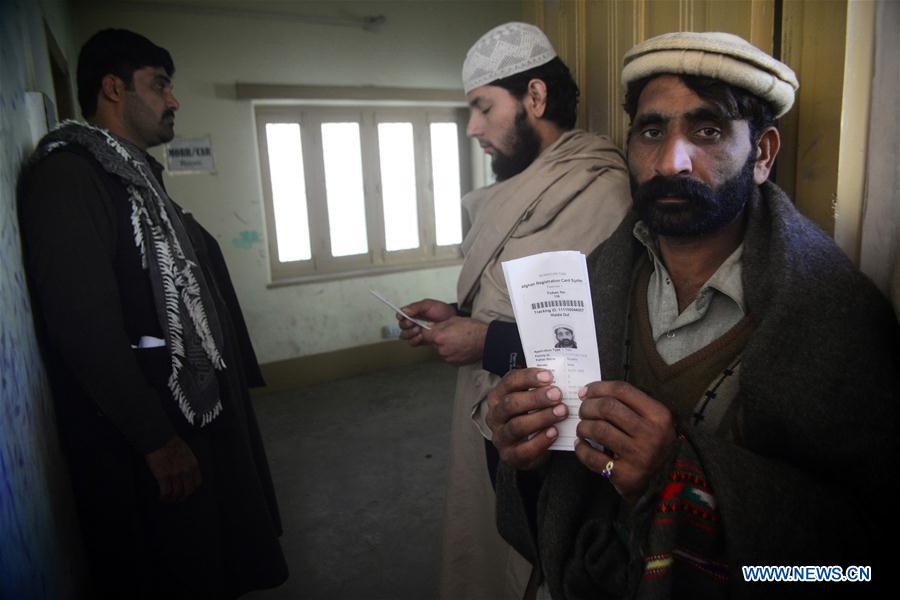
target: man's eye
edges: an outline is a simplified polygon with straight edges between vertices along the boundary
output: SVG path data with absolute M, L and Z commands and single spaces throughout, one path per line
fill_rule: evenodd
M 718 128 L 710 127 L 705 127 L 698 130 L 699 135 L 704 138 L 715 138 L 719 136 L 721 132 Z
M 492 107 L 488 106 L 490 107 L 488 107 L 481 109 L 482 116 L 483 115 L 487 115 L 490 111 Z
M 656 139 L 662 136 L 662 131 L 658 129 L 652 128 L 648 128 L 641 131 L 641 136 L 647 139 Z

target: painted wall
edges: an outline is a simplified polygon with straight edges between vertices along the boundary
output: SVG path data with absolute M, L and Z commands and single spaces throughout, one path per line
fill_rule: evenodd
M 900 105 L 900 5 L 893 2 L 880 2 L 876 9 L 874 73 L 867 153 L 868 158 L 860 251 L 860 267 L 892 300 L 896 314 L 900 319 L 900 125 L 897 120 L 897 110 Z
M 32 148 L 24 111 L 24 91 L 41 91 L 53 97 L 42 17 L 45 13 L 64 14 L 66 9 L 63 1 L 0 0 L 0 177 L 0 598 L 73 598 L 80 585 L 82 569 L 69 482 L 59 451 L 49 390 L 38 352 L 22 263 L 16 213 L 15 186 L 20 165 Z M 50 25 L 61 46 L 68 43 L 69 31 Z
M 186 2 L 122 3 L 106 1 L 76 2 L 78 46 L 101 27 L 124 27 L 141 33 L 171 51 L 176 65 L 175 92 L 181 103 L 176 122 L 177 135 L 184 137 L 211 135 L 218 174 L 170 176 L 165 182 L 174 199 L 195 213 L 223 248 L 259 359 L 267 362 L 381 342 L 381 326 L 395 322 L 389 310 L 368 295 L 371 286 L 401 304 L 424 297 L 454 300 L 459 266 L 270 288 L 261 187 L 252 103 L 234 99 L 235 82 L 281 84 L 379 86 L 460 89 L 461 64 L 470 45 L 493 25 L 520 17 L 521 5 L 516 1 L 408 1 L 255 3 L 256 8 L 269 6 L 280 14 L 200 9 Z M 291 17 L 290 11 L 302 15 L 341 16 L 385 15 L 386 23 L 377 31 L 307 23 Z

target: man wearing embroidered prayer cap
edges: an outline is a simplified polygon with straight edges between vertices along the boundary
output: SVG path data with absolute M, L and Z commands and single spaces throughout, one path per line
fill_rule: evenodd
M 579 89 L 543 31 L 532 25 L 514 22 L 501 25 L 484 34 L 469 50 L 462 68 L 463 84 L 471 111 L 467 131 L 491 157 L 497 183 L 467 194 L 462 203 L 470 226 L 461 247 L 466 258 L 458 282 L 456 306 L 430 299 L 407 305 L 405 312 L 435 323 L 429 331 L 401 318 L 402 336 L 413 344 L 433 344 L 444 360 L 460 366 L 451 430 L 450 472 L 445 515 L 441 585 L 441 596 L 448 599 L 517 599 L 523 597 L 532 567 L 498 536 L 494 514 L 494 496 L 486 460 L 496 465 L 496 453 L 483 439 L 491 433 L 484 423 L 483 398 L 498 379 L 482 367 L 492 357 L 506 365 L 511 359 L 510 351 L 490 351 L 515 334 L 512 311 L 500 262 L 546 251 L 577 250 L 587 254 L 608 237 L 622 219 L 630 203 L 624 160 L 618 149 L 605 137 L 574 129 Z M 512 356 L 523 356 L 520 348 Z
M 823 232 L 804 217 L 769 177 L 781 143 L 775 119 L 790 110 L 798 83 L 791 69 L 733 34 L 684 32 L 659 36 L 636 46 L 624 56 L 625 107 L 631 119 L 626 150 L 634 208 L 588 260 L 603 382 L 584 382 L 574 453 L 547 451 L 565 414 L 558 391 L 539 368 L 510 371 L 489 394 L 487 420 L 502 461 L 497 476 L 497 523 L 503 536 L 536 566 L 537 598 L 599 598 L 854 597 L 871 594 L 896 579 L 876 553 L 888 547 L 895 502 L 898 379 L 896 321 L 890 305 Z M 852 566 L 871 566 L 872 583 L 754 583 L 743 567 L 828 565 L 832 578 Z
M 170 198 L 163 184 L 162 167 L 146 149 L 172 140 L 178 102 L 172 92 L 174 65 L 169 52 L 130 30 L 106 29 L 93 35 L 80 51 L 77 73 L 79 103 L 87 122 L 67 121 L 43 138 L 22 177 L 19 215 L 26 267 L 36 325 L 55 402 L 58 428 L 72 483 L 90 576 L 88 597 L 100 599 L 158 599 L 235 598 L 253 589 L 275 587 L 287 578 L 287 569 L 278 539 L 281 533 L 280 518 L 267 462 L 247 387 L 264 385 L 223 256 L 214 238 Z

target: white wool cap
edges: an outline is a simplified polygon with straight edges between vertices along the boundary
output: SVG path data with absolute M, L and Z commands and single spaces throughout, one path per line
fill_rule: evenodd
M 677 32 L 657 36 L 635 46 L 625 54 L 622 75 L 623 86 L 627 86 L 630 82 L 654 75 L 671 74 L 697 75 L 717 79 L 746 90 L 772 104 L 778 118 L 785 114 L 792 106 L 799 83 L 792 69 L 736 35 L 720 32 Z
M 473 89 L 547 63 L 557 56 L 556 52 L 546 35 L 536 26 L 520 22 L 510 22 L 494 28 L 482 36 L 468 51 L 462 70 L 464 90 L 467 94 Z

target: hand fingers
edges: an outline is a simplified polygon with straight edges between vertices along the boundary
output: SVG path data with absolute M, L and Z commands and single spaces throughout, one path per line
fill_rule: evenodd
M 627 469 L 627 464 L 623 461 L 615 460 L 608 454 L 595 449 L 583 440 L 576 440 L 575 449 L 576 456 L 580 462 L 593 472 L 601 475 L 609 462 L 613 460 L 613 473 L 610 478 L 617 475 L 621 476 L 623 469 Z
M 202 483 L 202 475 L 198 466 L 196 466 L 184 475 L 184 495 L 182 499 L 186 498 L 195 493 Z
M 409 316 L 417 317 L 422 313 L 427 312 L 428 308 L 435 302 L 429 299 L 418 301 L 401 307 L 401 310 Z
M 412 321 L 406 318 L 399 314 L 396 315 L 400 329 L 410 329 L 419 326 Z
M 635 440 L 607 420 L 599 419 L 586 419 L 582 418 L 575 429 L 578 437 L 584 440 L 589 439 L 606 447 L 609 452 L 618 456 L 624 455 L 631 456 L 635 451 Z
M 174 470 L 169 478 L 171 492 L 165 501 L 172 502 L 178 502 L 183 501 L 196 492 L 202 483 L 202 474 L 200 470 L 199 465 L 195 458 L 185 458 L 187 462 L 174 465 Z
M 160 489 L 159 499 L 163 502 L 171 502 L 173 497 L 173 485 L 170 477 L 162 477 L 156 479 Z
M 530 391 L 510 393 L 496 399 L 490 406 L 489 418 L 499 426 L 507 423 L 513 418 L 537 410 L 553 406 L 561 403 L 562 395 L 560 389 L 552 386 L 547 388 L 538 388 Z M 493 399 L 489 398 L 489 402 Z
M 512 445 L 551 427 L 561 421 L 565 420 L 568 408 L 562 403 L 555 406 L 517 416 L 511 419 L 502 427 L 498 428 L 497 434 L 497 443 L 501 445 Z
M 494 389 L 500 397 L 509 393 L 547 386 L 553 381 L 552 372 L 544 369 L 532 368 L 525 369 L 515 369 L 508 372 Z
M 454 333 L 450 327 L 452 320 L 433 323 L 429 329 L 422 329 L 421 334 L 423 342 L 433 345 L 438 349 L 438 353 L 446 360 L 454 353 L 459 345 L 458 335 Z
M 635 435 L 639 432 L 643 418 L 616 398 L 608 396 L 602 397 L 588 397 L 583 399 L 579 411 L 579 416 L 583 419 L 590 421 L 601 420 L 610 423 L 616 428 L 629 435 Z
M 399 313 L 395 313 L 396 318 L 401 322 L 410 320 L 404 315 L 408 315 L 413 317 L 417 316 L 416 311 L 412 308 L 413 304 L 408 306 L 400 307 L 404 314 Z
M 401 323 L 401 331 L 399 335 L 399 339 L 407 341 L 410 346 L 419 346 L 422 342 L 422 334 L 423 330 L 419 327 L 414 325 L 410 328 L 404 329 Z
M 437 329 L 437 324 L 429 330 L 424 329 L 420 329 L 420 333 L 422 340 L 426 343 L 433 344 L 435 341 L 435 336 Z
M 405 327 L 401 322 L 400 327 L 400 337 L 404 339 L 408 339 L 417 335 L 419 335 L 422 331 L 420 327 L 414 324 L 409 327 Z
M 662 405 L 657 401 L 627 382 L 621 381 L 601 381 L 590 383 L 578 393 L 581 398 L 610 396 L 616 399 L 642 417 L 648 418 L 655 414 Z
M 179 476 L 175 475 L 170 478 L 171 482 L 171 493 L 168 499 L 168 502 L 176 502 L 182 499 L 185 494 L 185 481 Z
M 578 392 L 581 398 L 580 415 L 583 419 L 577 427 L 576 455 L 581 462 L 592 471 L 602 475 L 609 461 L 613 460 L 614 473 L 610 479 L 619 494 L 629 502 L 636 501 L 646 490 L 650 480 L 664 466 L 668 452 L 676 438 L 673 418 L 670 411 L 663 405 L 625 382 L 595 382 Z M 583 442 L 588 439 L 605 446 L 605 452 L 598 450 Z
M 489 393 L 486 399 L 488 410 L 486 421 L 492 432 L 504 425 L 510 418 L 510 405 L 513 401 L 506 399 L 510 395 L 516 393 L 527 393 L 520 391 L 535 388 L 541 389 L 549 385 L 552 380 L 552 373 L 545 370 L 531 368 L 533 369 L 517 369 L 509 372 L 504 377 Z M 539 401 L 532 400 L 536 409 L 541 407 Z M 500 404 L 505 402 L 505 407 L 498 411 Z M 545 396 L 545 402 L 553 402 Z
M 521 470 L 532 468 L 541 458 L 546 456 L 549 448 L 558 436 L 558 430 L 554 427 L 550 427 L 542 431 L 537 432 L 534 436 L 517 444 L 498 448 L 502 461 Z

